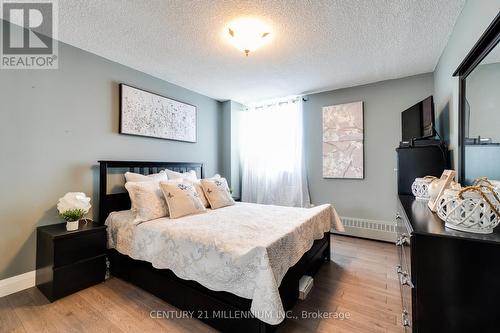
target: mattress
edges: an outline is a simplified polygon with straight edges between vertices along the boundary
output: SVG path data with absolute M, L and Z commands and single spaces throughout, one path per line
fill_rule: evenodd
M 251 300 L 251 312 L 256 318 L 273 325 L 279 324 L 285 316 L 278 289 L 281 281 L 290 267 L 294 266 L 312 246 L 314 240 L 323 238 L 324 233 L 334 228 L 341 231 L 343 227 L 332 205 L 323 205 L 311 208 L 298 208 L 246 203 L 238 203 L 233 206 L 226 207 L 176 219 L 165 218 L 139 223 L 134 223 L 134 214 L 130 210 L 111 213 L 106 221 L 108 228 L 108 246 L 134 259 L 150 262 L 155 268 L 172 270 L 180 279 L 193 280 L 214 291 L 225 291 Z

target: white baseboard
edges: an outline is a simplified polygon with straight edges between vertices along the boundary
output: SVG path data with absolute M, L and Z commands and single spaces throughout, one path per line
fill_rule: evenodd
M 395 224 L 390 222 L 383 221 L 371 220 L 348 217 L 340 217 L 343 223 L 345 228 L 345 232 L 339 232 L 332 229 L 332 233 L 338 234 L 342 235 L 342 234 L 359 237 L 378 240 L 389 242 L 394 242 L 397 236 L 396 235 Z
M 0 297 L 3 297 L 35 286 L 35 270 L 29 272 L 8 278 L 6 279 L 0 280 Z

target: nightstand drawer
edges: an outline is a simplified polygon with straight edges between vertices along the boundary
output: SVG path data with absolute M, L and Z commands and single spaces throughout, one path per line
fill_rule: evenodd
M 53 274 L 53 296 L 48 298 L 52 301 L 68 295 L 91 286 L 104 281 L 105 280 L 106 264 L 106 256 L 104 253 L 103 255 L 84 261 L 54 269 Z
M 99 230 L 99 231 L 83 234 L 76 237 L 72 237 L 57 239 L 54 240 L 54 268 L 56 268 L 100 255 L 106 252 L 106 230 Z

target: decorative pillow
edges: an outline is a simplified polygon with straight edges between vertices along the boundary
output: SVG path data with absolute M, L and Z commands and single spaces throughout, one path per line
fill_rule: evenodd
M 160 187 L 160 182 L 156 181 L 143 181 L 141 182 L 127 182 L 125 185 L 130 197 L 132 205 L 132 210 L 136 217 L 134 222 L 142 222 L 168 216 L 168 210 L 166 202 Z
M 160 181 L 164 181 L 168 180 L 168 176 L 166 172 L 163 170 L 156 174 L 144 175 L 140 174 L 131 172 L 126 172 L 125 175 L 126 182 L 137 182 L 152 181 L 154 180 L 159 182 Z
M 165 171 L 168 177 L 168 179 L 184 179 L 193 180 L 193 181 L 197 180 L 197 175 L 195 171 L 193 170 L 191 170 L 187 172 L 182 173 L 173 171 L 168 169 L 165 170 Z
M 227 206 L 234 205 L 235 203 L 231 195 L 227 182 L 225 178 L 220 178 L 218 179 L 203 179 L 200 181 L 204 192 L 209 202 L 212 209 L 215 209 Z
M 204 206 L 200 199 L 198 194 L 193 185 L 187 182 L 179 183 L 175 184 L 170 182 L 161 182 L 160 186 L 166 200 L 170 214 L 170 218 L 174 219 L 180 217 L 188 215 L 202 213 L 206 211 Z
M 210 207 L 210 204 L 207 199 L 205 195 L 199 179 L 198 179 L 194 181 L 190 180 L 185 180 L 188 182 L 192 184 L 197 192 L 199 196 L 201 201 L 206 208 Z M 207 179 L 219 179 L 222 177 L 218 174 L 216 174 L 212 177 Z

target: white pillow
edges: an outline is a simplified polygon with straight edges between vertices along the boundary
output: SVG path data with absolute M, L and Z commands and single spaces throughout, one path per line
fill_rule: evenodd
M 125 185 L 130 197 L 132 205 L 131 209 L 135 215 L 135 222 L 143 222 L 163 217 L 168 216 L 168 210 L 166 202 L 160 187 L 160 181 L 143 181 L 141 182 L 127 182 Z
M 197 180 L 197 176 L 195 171 L 193 170 L 191 170 L 187 172 L 182 173 L 173 171 L 168 169 L 165 170 L 165 171 L 168 177 L 168 179 L 180 179 Z
M 151 181 L 155 180 L 159 182 L 160 181 L 164 181 L 168 180 L 168 176 L 166 172 L 163 170 L 158 173 L 155 174 L 145 175 L 140 174 L 131 172 L 126 172 L 125 175 L 126 182 L 138 182 Z
M 193 185 L 187 182 L 177 183 L 177 184 L 170 182 L 161 182 L 160 186 L 166 200 L 170 214 L 170 218 L 174 219 L 183 216 L 201 213 L 205 212 L 206 210 L 200 199 L 198 194 Z
M 159 173 L 147 175 L 139 174 L 140 173 L 126 172 L 124 175 L 127 183 L 128 182 L 136 182 L 155 181 L 158 183 L 161 181 L 167 181 L 168 177 L 165 171 L 161 170 Z M 135 205 L 133 200 L 131 200 L 131 209 L 134 210 L 136 209 Z
M 200 181 L 204 192 L 206 197 L 209 202 L 212 209 L 222 208 L 223 207 L 233 205 L 235 204 L 235 202 L 231 195 L 227 182 L 225 178 L 220 178 L 218 179 L 203 179 Z
M 210 204 L 205 195 L 202 187 L 201 182 L 198 178 L 197 180 L 185 180 L 188 182 L 192 184 L 197 192 L 201 201 L 206 208 L 210 207 Z M 219 179 L 222 177 L 218 174 L 216 174 L 212 177 L 207 179 Z

